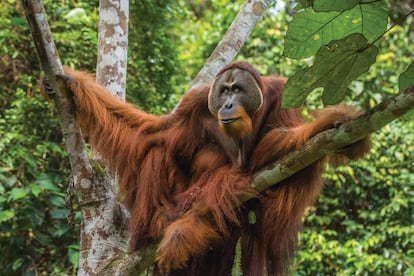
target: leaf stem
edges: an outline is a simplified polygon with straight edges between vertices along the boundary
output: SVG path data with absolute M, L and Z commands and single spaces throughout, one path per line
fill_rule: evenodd
M 362 1 L 358 3 L 361 5 L 368 4 L 377 3 L 375 2 L 380 2 L 383 0 L 370 0 L 372 1 L 362 2 Z
M 414 10 L 412 10 L 407 14 L 406 14 L 400 22 L 395 23 L 386 30 L 374 40 L 371 44 L 375 44 L 375 43 L 389 32 L 396 26 L 398 25 L 402 25 L 402 24 L 410 15 L 414 14 Z

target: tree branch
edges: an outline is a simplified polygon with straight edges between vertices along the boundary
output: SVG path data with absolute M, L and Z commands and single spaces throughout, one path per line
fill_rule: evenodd
M 56 75 L 63 73 L 63 68 L 56 48 L 50 30 L 46 17 L 45 11 L 41 1 L 29 0 L 21 0 L 24 11 L 36 48 L 43 70 L 51 86 L 56 93 L 54 100 L 69 158 L 75 183 L 78 188 L 82 179 L 92 179 L 92 168 L 88 159 L 84 141 L 76 125 L 75 119 L 75 109 L 72 100 L 67 91 L 63 82 L 56 78 Z
M 193 87 L 205 83 L 211 83 L 214 79 L 217 73 L 228 64 L 231 63 L 247 39 L 259 20 L 262 18 L 267 7 L 274 1 L 270 0 L 259 0 L 254 1 L 246 1 L 239 13 L 235 18 L 222 39 L 216 47 L 202 68 L 193 81 L 190 87 Z
M 271 186 L 282 181 L 326 155 L 334 153 L 380 129 L 397 118 L 402 116 L 414 108 L 414 86 L 411 87 L 389 98 L 361 116 L 351 121 L 346 122 L 337 129 L 331 129 L 320 133 L 311 139 L 300 149 L 290 152 L 283 160 L 279 160 L 268 166 L 268 168 L 261 171 L 256 174 L 250 186 L 258 192 L 262 192 Z

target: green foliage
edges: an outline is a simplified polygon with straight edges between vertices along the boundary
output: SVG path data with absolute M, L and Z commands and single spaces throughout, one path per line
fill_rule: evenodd
M 61 129 L 53 113 L 53 107 L 42 100 L 38 94 L 37 84 L 40 75 L 38 58 L 35 54 L 33 42 L 28 30 L 25 19 L 17 1 L 3 1 L 0 13 L 0 61 L 2 68 L 0 75 L 0 157 L 0 253 L 0 275 L 69 275 L 75 273 L 78 264 L 79 248 L 79 217 L 76 215 L 75 225 L 71 225 L 66 221 L 71 212 L 65 202 L 66 187 L 70 171 L 62 141 Z M 98 1 L 77 4 L 79 15 L 67 16 L 76 7 L 53 1 L 45 1 L 47 11 L 50 16 L 49 21 L 64 62 L 77 67 L 89 66 L 96 61 L 96 35 L 97 15 L 93 13 L 92 4 L 97 7 Z
M 2 68 L 0 75 L 0 122 L 0 250 L 9 254 L 0 254 L 0 274 L 9 275 L 33 274 L 52 275 L 67 275 L 76 273 L 79 255 L 79 213 L 75 214 L 75 225 L 68 224 L 67 217 L 73 215 L 65 204 L 66 187 L 69 177 L 70 169 L 62 141 L 61 130 L 53 112 L 53 108 L 37 96 L 37 85 L 40 75 L 39 64 L 29 32 L 21 9 L 17 9 L 15 1 L 5 1 L 0 12 L 0 60 Z M 154 4 L 154 1 L 141 2 L 135 11 L 135 5 L 131 3 L 131 17 L 134 21 L 130 30 L 130 51 L 129 82 L 131 90 L 145 82 L 147 90 L 141 90 L 140 97 L 146 100 L 146 108 L 159 113 L 173 105 L 167 103 L 176 91 L 176 82 L 181 79 L 172 75 L 179 75 L 174 43 L 169 33 L 174 27 L 167 8 L 174 5 L 173 1 Z M 49 23 L 63 63 L 72 67 L 92 72 L 95 68 L 97 47 L 98 13 L 99 2 L 95 1 L 44 1 Z M 137 19 L 141 28 L 135 28 Z M 154 97 L 149 98 L 147 92 L 152 93 Z M 155 63 L 147 62 L 153 59 Z M 136 50 L 138 43 L 140 48 Z
M 367 72 L 370 66 L 375 62 L 378 51 L 378 48 L 371 44 L 368 44 L 366 38 L 358 33 L 354 33 L 340 40 L 333 40 L 327 46 L 321 47 L 316 54 L 314 64 L 310 67 L 304 69 L 298 70 L 294 76 L 290 78 L 285 88 L 285 93 L 282 103 L 284 107 L 289 108 L 300 106 L 311 92 L 318 87 L 324 87 L 323 100 L 323 104 L 337 104 L 344 99 L 348 87 L 350 83 L 363 73 Z
M 16 98 L 10 104 L 10 108 L 6 109 L 0 119 L 0 133 L 3 133 L 0 140 L 0 251 L 9 253 L 0 255 L 0 265 L 2 272 L 8 275 L 20 274 L 24 271 L 34 271 L 54 273 L 69 273 L 71 268 L 76 268 L 77 262 L 72 262 L 70 253 L 63 244 L 78 243 L 78 231 L 73 229 L 66 221 L 69 211 L 65 203 L 64 185 L 67 181 L 69 171 L 65 153 L 59 144 L 61 140 L 59 125 L 51 113 L 49 107 L 37 97 L 29 96 L 19 87 L 16 91 Z M 61 258 L 68 255 L 70 258 Z
M 296 14 L 289 26 L 285 41 L 285 47 L 284 54 L 289 57 L 295 59 L 308 57 L 314 55 L 320 47 L 329 43 L 330 41 L 340 39 L 354 33 L 361 33 L 367 38 L 368 42 L 372 42 L 385 31 L 387 24 L 387 13 L 384 1 L 374 1 L 367 4 L 363 2 L 351 9 L 345 9 L 340 11 L 324 12 L 317 12 L 311 8 L 304 9 Z M 335 10 L 339 5 L 335 2 L 348 2 L 346 1 L 326 1 L 324 5 L 325 10 Z
M 286 35 L 284 55 L 297 59 L 315 55 L 313 66 L 299 70 L 290 78 L 286 88 L 283 100 L 283 107 L 297 107 L 303 104 L 310 93 L 317 88 L 322 88 L 323 94 L 322 99 L 324 104 L 336 104 L 344 99 L 350 83 L 367 71 L 375 61 L 378 53 L 377 47 L 372 44 L 378 44 L 378 40 L 383 39 L 386 35 L 385 29 L 387 25 L 388 14 L 385 1 L 334 1 L 316 0 L 300 4 L 304 7 L 295 15 Z M 408 86 L 412 78 L 408 77 L 411 72 L 407 72 L 402 79 L 402 85 Z
M 179 19 L 181 23 L 176 25 L 176 33 L 180 40 L 177 43 L 179 51 L 179 59 L 183 65 L 185 80 L 185 85 L 182 87 L 188 87 L 191 81 L 202 67 L 207 59 L 221 39 L 237 14 L 244 1 L 235 1 L 219 0 L 214 1 L 179 1 Z
M 414 169 L 413 165 L 414 139 L 414 112 L 410 114 L 386 127 L 379 133 L 374 136 L 374 148 L 368 158 L 349 166 L 331 171 L 325 176 L 325 186 L 323 194 L 317 206 L 306 219 L 305 230 L 300 237 L 302 250 L 298 253 L 293 275 L 309 275 L 317 271 L 322 274 L 337 275 L 357 275 L 361 274 L 378 275 L 409 275 L 413 272 L 414 256 Z
M 366 109 L 372 108 L 377 104 L 381 102 L 391 95 L 396 93 L 399 90 L 397 86 L 398 82 L 398 76 L 402 74 L 412 62 L 411 58 L 414 54 L 414 47 L 410 42 L 413 38 L 409 31 L 410 25 L 412 25 L 412 20 L 408 20 L 406 25 L 401 26 L 397 26 L 388 32 L 384 38 L 379 41 L 379 52 L 376 63 L 373 64 L 368 72 L 360 77 L 349 86 L 350 92 L 346 97 L 347 102 L 353 101 L 356 104 Z
M 249 37 L 245 45 L 244 45 L 236 58 L 238 60 L 244 60 L 254 64 L 257 69 L 263 76 L 277 72 L 283 72 L 283 74 L 293 74 L 295 67 L 296 61 L 287 58 L 283 56 L 283 38 L 286 33 L 286 24 L 290 17 L 287 13 L 279 12 L 275 2 L 273 5 L 268 8 L 266 15 L 257 25 Z
M 300 250 L 296 256 L 296 262 L 292 269 L 292 275 L 312 275 L 318 273 L 325 275 L 412 275 L 414 271 L 414 241 L 413 237 L 414 225 L 413 209 L 414 181 L 414 142 L 414 111 L 385 127 L 373 136 L 374 147 L 369 156 L 362 160 L 334 170 L 329 170 L 325 175 L 325 188 L 316 207 L 310 209 L 305 221 L 304 229 L 300 235 Z M 360 78 L 349 87 L 351 94 L 347 96 L 347 100 L 369 109 L 398 91 L 399 76 L 408 66 L 414 53 L 414 48 L 407 35 L 410 25 L 410 20 L 407 25 L 394 28 L 380 41 L 377 61 L 364 76 Z
M 97 58 L 97 43 L 98 37 L 97 28 L 99 20 L 98 11 L 99 1 L 95 0 L 93 1 L 77 1 L 76 6 L 70 3 L 64 4 L 58 1 L 44 1 L 45 8 L 48 18 L 52 34 L 63 64 L 70 66 L 77 69 L 81 69 L 94 72 Z
M 414 64 L 410 64 L 406 71 L 403 72 L 400 76 L 399 83 L 399 87 L 400 91 L 403 91 L 414 83 Z
M 176 90 L 177 84 L 183 82 L 183 76 L 178 59 L 177 47 L 175 42 L 177 38 L 173 31 L 176 27 L 175 23 L 178 14 L 176 1 L 165 1 L 142 0 L 130 2 L 130 24 L 129 28 L 128 63 L 127 97 L 129 101 L 135 102 L 144 110 L 154 113 L 165 113 L 170 111 L 178 101 L 175 97 L 177 92 L 182 92 Z

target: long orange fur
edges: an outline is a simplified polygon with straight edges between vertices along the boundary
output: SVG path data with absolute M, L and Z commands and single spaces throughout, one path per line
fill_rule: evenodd
M 215 117 L 209 111 L 207 105 L 209 85 L 200 86 L 186 93 L 177 108 L 170 114 L 158 117 L 146 113 L 113 97 L 88 74 L 81 72 L 65 71 L 70 77 L 66 84 L 72 93 L 77 110 L 77 121 L 92 147 L 107 161 L 110 169 L 119 175 L 120 194 L 124 203 L 131 213 L 130 228 L 131 239 L 130 244 L 131 252 L 144 247 L 152 240 L 161 240 L 157 253 L 156 273 L 164 273 L 172 275 L 229 275 L 233 264 L 233 255 L 237 241 L 241 238 L 242 250 L 242 266 L 244 275 L 263 275 L 264 271 L 271 275 L 285 275 L 292 258 L 305 209 L 317 199 L 322 185 L 321 176 L 325 158 L 315 163 L 261 195 L 257 195 L 248 187 L 253 174 L 272 161 L 281 158 L 291 150 L 299 147 L 315 134 L 334 126 L 336 122 L 350 120 L 360 114 L 347 106 L 331 107 L 320 111 L 313 122 L 304 123 L 299 109 L 282 110 L 280 105 L 285 79 L 276 76 L 260 77 L 251 65 L 241 62 L 232 64 L 221 72 L 238 68 L 250 72 L 262 88 L 264 102 L 253 118 L 241 118 L 249 124 L 240 124 L 240 130 L 232 129 L 233 135 L 249 133 L 243 150 L 248 153 L 246 164 L 241 168 L 238 158 L 240 144 L 229 138 L 221 130 Z M 370 145 L 368 137 L 341 153 L 357 159 L 369 150 Z M 254 199 L 237 208 L 240 198 L 245 195 L 255 195 Z M 256 218 L 254 223 L 248 220 L 253 211 Z M 240 114 L 248 115 L 241 109 Z

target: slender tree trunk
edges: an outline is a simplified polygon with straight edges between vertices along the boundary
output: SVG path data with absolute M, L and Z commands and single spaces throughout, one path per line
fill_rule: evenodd
M 114 1 L 106 0 L 100 0 L 99 15 L 98 50 L 96 76 L 97 82 L 106 87 L 113 94 L 118 96 L 125 101 L 125 96 L 127 69 L 128 35 L 129 7 L 129 0 L 118 0 Z
M 82 214 L 80 256 L 78 275 L 98 275 L 115 260 L 124 257 L 127 251 L 128 235 L 127 223 L 129 215 L 126 209 L 116 200 L 117 188 L 117 179 L 116 175 L 108 174 L 94 177 L 95 192 L 100 195 L 99 199 L 96 203 L 83 206 L 81 210 Z M 98 83 L 104 86 L 113 94 L 125 100 L 126 77 L 127 65 L 128 34 L 129 0 L 101 0 L 99 11 L 98 54 L 96 78 Z

